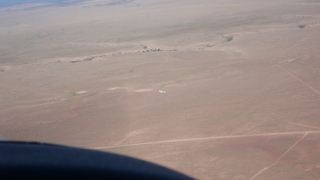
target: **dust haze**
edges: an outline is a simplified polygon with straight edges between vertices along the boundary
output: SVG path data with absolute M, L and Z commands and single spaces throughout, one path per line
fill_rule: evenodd
M 165 166 L 199 179 L 257 180 L 272 179 L 317 179 L 320 175 L 320 60 L 320 1 L 315 0 L 117 0 L 89 0 L 55 4 L 37 1 L 33 3 L 0 7 L 0 139 L 47 142 L 117 153 L 141 159 Z

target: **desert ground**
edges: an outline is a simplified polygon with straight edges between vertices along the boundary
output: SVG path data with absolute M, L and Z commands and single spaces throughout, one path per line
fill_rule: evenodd
M 0 8 L 0 138 L 10 140 L 36 141 L 67 145 L 126 155 L 162 165 L 199 179 L 265 180 L 302 179 L 311 180 L 320 178 L 320 0 L 314 0 L 146 0 L 92 0 L 66 5 L 49 5 L 37 4 Z

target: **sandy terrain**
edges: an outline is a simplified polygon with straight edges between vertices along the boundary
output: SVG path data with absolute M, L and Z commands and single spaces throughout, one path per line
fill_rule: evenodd
M 185 0 L 181 1 L 165 0 L 100 1 L 96 0 L 68 6 L 47 6 L 38 8 L 0 9 L 0 138 L 54 143 L 118 153 L 150 161 L 174 169 L 198 179 L 232 179 L 236 180 L 293 179 L 318 179 L 320 175 L 320 69 L 320 0 L 283 0 L 279 1 L 245 0 Z

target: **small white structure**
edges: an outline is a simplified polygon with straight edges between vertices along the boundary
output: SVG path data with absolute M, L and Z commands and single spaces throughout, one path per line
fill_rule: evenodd
M 166 93 L 166 91 L 160 90 L 159 89 L 159 93 Z

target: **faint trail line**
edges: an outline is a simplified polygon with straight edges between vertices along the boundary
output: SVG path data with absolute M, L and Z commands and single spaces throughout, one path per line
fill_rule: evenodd
M 295 75 L 281 66 L 282 65 L 277 64 L 276 65 L 287 73 L 293 77 L 297 80 L 301 82 L 303 84 L 312 90 L 316 93 L 320 95 L 320 91 L 319 91 L 306 83 Z
M 320 128 L 318 127 L 310 126 L 296 123 L 289 123 L 291 124 L 299 126 L 311 128 L 315 129 L 319 129 L 320 131 Z
M 270 168 L 271 167 L 266 167 L 260 171 L 251 178 L 250 180 L 252 180 L 260 174 Z
M 252 180 L 260 174 L 269 169 L 279 162 L 289 151 L 293 148 L 301 141 L 310 133 L 307 132 L 297 141 L 281 156 L 271 165 L 267 167 L 266 167 L 253 176 L 250 180 Z
M 297 134 L 316 133 L 320 133 L 320 131 L 301 131 L 299 132 L 292 132 L 274 133 L 257 134 L 247 135 L 243 135 L 225 136 L 218 136 L 199 138 L 180 139 L 173 140 L 169 140 L 159 141 L 140 143 L 134 144 L 130 144 L 117 146 L 99 147 L 94 147 L 90 149 L 107 149 L 116 148 L 129 147 L 147 145 L 159 144 L 168 143 L 184 142 L 193 141 L 205 140 L 220 139 L 226 139 L 235 138 L 254 137 L 272 136 L 281 135 L 292 135 Z
M 310 133 L 305 133 L 300 139 L 289 148 L 286 152 L 273 163 L 270 167 L 274 166 L 274 165 L 280 161 L 287 153 L 301 141 Z
M 169 57 L 169 59 L 177 60 L 175 61 L 181 61 L 181 59 L 176 58 L 171 55 L 167 52 L 165 50 L 165 54 Z
M 38 104 L 34 103 L 36 104 L 32 104 L 28 105 L 29 104 L 16 106 L 11 107 L 7 107 L 0 110 L 14 109 L 23 108 L 34 108 L 39 106 L 50 105 L 59 103 L 63 101 L 65 101 L 66 98 L 61 98 L 61 99 L 54 101 L 49 100 L 45 100 L 45 101 L 49 101 L 50 102 L 46 102 Z

